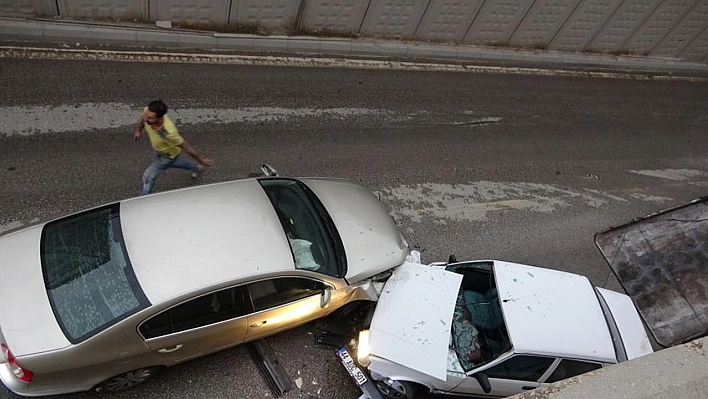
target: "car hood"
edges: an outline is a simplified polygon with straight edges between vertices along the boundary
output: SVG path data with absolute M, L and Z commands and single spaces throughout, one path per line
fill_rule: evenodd
M 393 219 L 380 201 L 367 189 L 353 182 L 347 180 L 318 178 L 303 178 L 302 181 L 316 194 L 327 210 L 334 222 L 344 245 L 347 258 L 348 269 L 345 277 L 350 283 L 354 283 L 399 265 L 404 262 L 408 251 L 407 245 Z
M 0 237 L 0 263 L 3 267 L 0 271 L 0 329 L 6 343 L 16 357 L 63 348 L 70 344 L 57 323 L 46 292 L 40 258 L 40 241 L 43 225 L 39 225 Z
M 425 266 L 420 264 L 405 262 L 395 270 L 385 285 L 373 316 L 370 328 L 370 354 L 377 356 L 444 381 L 446 377 L 448 351 L 453 313 L 457 296 L 462 279 L 461 275 L 446 271 L 442 268 Z

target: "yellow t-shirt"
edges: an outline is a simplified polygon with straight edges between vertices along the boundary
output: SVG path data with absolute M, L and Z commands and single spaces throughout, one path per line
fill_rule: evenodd
M 148 134 L 151 144 L 155 151 L 166 155 L 173 159 L 182 152 L 180 146 L 184 141 L 174 123 L 167 115 L 163 115 L 163 124 L 160 128 L 156 130 L 145 122 L 144 128 Z

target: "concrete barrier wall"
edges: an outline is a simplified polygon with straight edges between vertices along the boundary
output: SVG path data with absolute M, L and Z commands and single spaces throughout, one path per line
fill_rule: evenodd
M 316 31 L 398 39 L 408 39 L 542 49 L 656 56 L 708 62 L 708 0 L 80 0 L 0 0 L 0 13 L 26 15 L 55 16 L 86 19 L 95 18 L 167 20 L 202 24 L 256 26 L 276 33 Z
M 135 19 L 142 20 L 147 18 L 147 0 L 84 0 L 80 1 L 74 0 L 56 0 L 59 15 L 71 18 L 84 19 L 102 19 L 106 18 L 115 19 Z
M 53 0 L 0 0 L 0 13 L 11 14 L 24 15 L 39 16 L 43 17 L 48 16 L 58 16 L 57 2 Z

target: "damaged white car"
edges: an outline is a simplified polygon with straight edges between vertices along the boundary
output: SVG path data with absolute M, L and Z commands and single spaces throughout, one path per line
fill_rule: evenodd
M 606 366 L 651 353 L 652 348 L 638 313 L 627 295 L 596 287 L 583 275 L 499 261 L 474 261 L 436 264 L 428 266 L 408 262 L 397 268 L 385 285 L 368 330 L 362 331 L 355 345 L 338 351 L 343 362 L 359 386 L 372 385 L 386 398 L 413 398 L 419 392 L 496 397 L 508 396 Z

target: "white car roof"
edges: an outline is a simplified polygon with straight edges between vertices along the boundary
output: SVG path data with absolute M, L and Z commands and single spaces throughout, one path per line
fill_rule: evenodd
M 609 363 L 617 363 L 611 336 L 593 286 L 585 276 L 554 270 L 499 261 L 494 261 L 494 268 L 498 292 L 508 331 L 515 352 L 592 360 Z
M 200 288 L 243 277 L 280 271 L 294 271 L 294 260 L 284 231 L 273 207 L 257 180 L 250 179 L 189 188 L 121 201 L 121 223 L 128 254 L 137 278 L 147 298 L 154 304 Z

